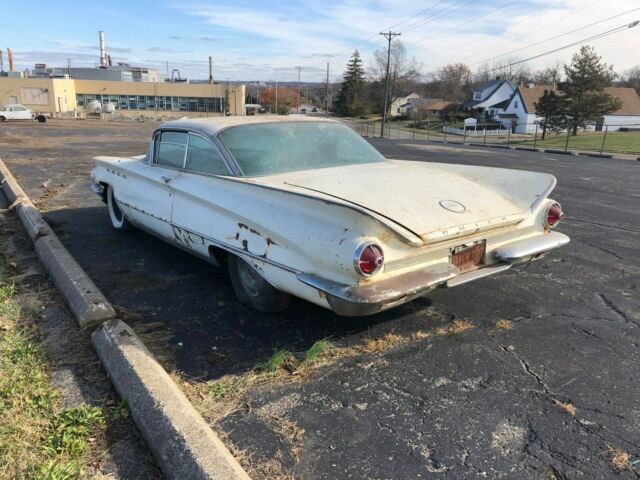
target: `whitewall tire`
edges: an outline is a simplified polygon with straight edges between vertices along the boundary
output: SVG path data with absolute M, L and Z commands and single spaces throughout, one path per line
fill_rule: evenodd
M 113 228 L 118 231 L 129 231 L 133 229 L 133 226 L 126 217 L 124 213 L 120 208 L 114 196 L 112 185 L 108 185 L 107 190 L 107 203 L 109 214 Z

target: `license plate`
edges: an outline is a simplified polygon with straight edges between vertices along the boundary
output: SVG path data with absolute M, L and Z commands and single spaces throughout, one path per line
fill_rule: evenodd
M 453 249 L 451 256 L 451 263 L 456 266 L 462 271 L 468 270 L 479 266 L 483 261 L 486 249 L 486 245 L 485 241 L 480 243 L 477 243 L 470 246 L 460 246 Z

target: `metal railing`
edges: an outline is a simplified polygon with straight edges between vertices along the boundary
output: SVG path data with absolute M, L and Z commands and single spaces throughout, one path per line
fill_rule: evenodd
M 433 121 L 418 123 L 392 121 L 385 125 L 384 138 L 396 140 L 413 140 L 427 143 L 434 142 L 453 144 L 479 145 L 568 152 L 573 151 L 599 154 L 600 155 L 618 153 L 634 155 L 640 155 L 640 123 L 609 123 L 597 126 L 593 125 L 585 130 L 579 129 L 575 136 L 572 131 L 551 132 L 545 131 L 538 123 L 520 124 L 511 129 L 495 129 L 485 128 L 473 130 L 451 126 L 448 122 Z M 364 120 L 340 119 L 363 137 L 380 138 L 381 126 L 379 120 L 372 121 Z

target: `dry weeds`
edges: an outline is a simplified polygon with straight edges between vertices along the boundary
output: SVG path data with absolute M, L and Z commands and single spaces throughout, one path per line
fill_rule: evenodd
M 622 471 L 630 469 L 630 455 L 625 451 L 621 449 L 617 448 L 610 448 L 611 458 L 611 463 L 616 471 Z
M 496 329 L 507 330 L 511 330 L 513 329 L 513 325 L 512 321 L 506 320 L 498 320 L 495 325 Z
M 576 410 L 575 406 L 571 403 L 564 403 L 558 400 L 554 400 L 554 402 L 568 413 L 573 416 L 575 416 L 577 411 Z

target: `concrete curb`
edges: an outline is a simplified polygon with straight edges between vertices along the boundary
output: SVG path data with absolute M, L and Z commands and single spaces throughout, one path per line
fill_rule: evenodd
M 132 330 L 117 318 L 112 306 L 60 241 L 0 159 L 0 186 L 16 209 L 23 226 L 34 243 L 37 255 L 65 300 L 81 328 L 88 329 L 102 325 L 92 334 L 92 342 L 101 361 L 119 395 L 127 400 L 134 420 L 166 477 L 170 479 L 250 480 L 247 474 Z
M 210 479 L 249 480 L 248 476 L 165 371 L 156 361 L 130 327 L 118 320 L 109 320 L 92 334 L 92 342 L 118 393 L 126 399 L 136 424 L 149 445 L 153 446 L 152 451 L 167 478 L 172 479 Z
M 604 158 L 609 159 L 614 158 L 614 156 L 609 154 L 603 154 L 584 152 L 578 152 L 577 155 L 580 156 L 586 156 L 596 158 Z
M 99 326 L 102 322 L 116 318 L 116 313 L 112 306 L 88 276 L 55 235 L 48 235 L 38 239 L 35 244 L 36 253 L 69 307 L 81 329 L 89 329 Z
M 564 151 L 566 150 L 552 149 L 545 149 L 544 151 L 545 153 L 560 154 L 567 155 L 571 155 L 575 156 L 576 155 L 575 152 L 574 152 L 570 150 Z
M 46 223 L 37 209 L 28 199 L 18 204 L 16 208 L 17 209 L 17 213 L 25 229 L 31 240 L 35 243 L 40 238 L 44 236 L 52 236 L 54 233 L 47 223 Z
M 29 201 L 28 197 L 19 185 L 2 160 L 0 158 L 0 184 L 10 204 L 19 203 L 25 201 Z
M 540 150 L 541 149 L 530 147 L 516 147 L 513 149 L 523 151 L 539 152 Z

